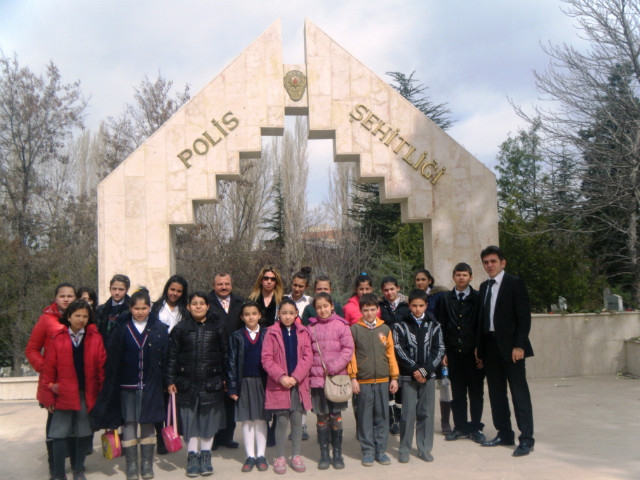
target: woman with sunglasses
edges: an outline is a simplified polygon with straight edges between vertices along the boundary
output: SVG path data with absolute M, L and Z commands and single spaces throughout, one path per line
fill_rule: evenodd
M 281 302 L 284 295 L 284 289 L 281 276 L 276 268 L 269 266 L 264 266 L 260 272 L 248 299 L 254 301 L 260 305 L 264 312 L 263 317 L 264 327 L 270 327 L 275 323 L 277 306 Z

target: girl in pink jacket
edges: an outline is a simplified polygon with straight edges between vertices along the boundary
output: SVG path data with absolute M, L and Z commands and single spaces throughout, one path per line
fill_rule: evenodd
M 354 344 L 348 322 L 334 313 L 333 301 L 330 294 L 323 292 L 314 295 L 314 306 L 318 317 L 310 318 L 308 327 L 313 353 L 313 362 L 310 373 L 311 398 L 314 412 L 317 416 L 317 428 L 321 454 L 321 458 L 318 464 L 318 469 L 327 469 L 332 463 L 335 469 L 344 469 L 344 462 L 342 456 L 342 440 L 343 432 L 341 412 L 347 409 L 348 402 L 335 403 L 327 399 L 324 393 L 325 376 L 347 375 L 347 368 L 354 351 Z M 333 447 L 333 463 L 329 452 L 329 445 L 330 441 Z
M 296 304 L 291 298 L 285 297 L 278 307 L 278 321 L 266 331 L 262 352 L 262 365 L 268 375 L 266 390 L 265 411 L 276 415 L 276 438 L 277 458 L 274 464 L 274 471 L 280 475 L 286 472 L 286 463 L 284 455 L 288 425 L 291 424 L 292 455 L 291 465 L 295 472 L 304 472 L 306 468 L 300 456 L 300 450 L 302 438 L 302 415 L 311 408 L 311 402 L 309 382 L 309 372 L 312 362 L 312 350 L 308 331 L 300 322 L 296 322 L 298 315 Z

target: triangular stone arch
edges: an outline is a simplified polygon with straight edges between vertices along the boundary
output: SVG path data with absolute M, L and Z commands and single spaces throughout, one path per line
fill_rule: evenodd
M 309 139 L 334 139 L 334 161 L 356 161 L 359 181 L 379 183 L 382 202 L 402 202 L 402 222 L 424 222 L 425 265 L 441 283 L 450 278 L 452 266 L 459 261 L 467 261 L 478 273 L 481 268 L 479 253 L 483 246 L 498 243 L 496 181 L 493 173 L 376 75 L 309 21 L 305 22 L 305 65 L 283 65 L 280 19 L 274 23 L 98 186 L 98 245 L 99 287 L 101 302 L 108 298 L 108 281 L 114 273 L 128 274 L 134 283 L 146 285 L 154 297 L 160 294 L 165 281 L 175 270 L 172 227 L 194 224 L 194 205 L 216 201 L 218 180 L 238 180 L 240 159 L 260 158 L 262 135 L 283 135 L 285 115 L 309 115 Z M 294 101 L 284 87 L 286 73 L 301 71 L 308 83 L 300 99 Z M 296 73 L 294 82 L 306 80 Z

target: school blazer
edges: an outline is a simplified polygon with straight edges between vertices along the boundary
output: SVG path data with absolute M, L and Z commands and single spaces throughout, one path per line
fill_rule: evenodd
M 532 347 L 528 337 L 531 326 L 531 309 L 529 296 L 524 280 L 505 272 L 502 282 L 498 290 L 494 314 L 494 326 L 497 343 L 501 354 L 506 361 L 512 362 L 512 352 L 514 348 L 523 348 L 526 358 L 534 355 Z M 485 351 L 485 344 L 484 317 L 485 301 L 488 285 L 488 280 L 481 284 L 479 291 L 480 297 L 480 314 L 478 326 L 478 359 L 483 358 Z

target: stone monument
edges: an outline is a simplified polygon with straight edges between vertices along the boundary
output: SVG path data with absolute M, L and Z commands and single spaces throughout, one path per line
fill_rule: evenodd
M 483 272 L 479 254 L 484 246 L 498 243 L 496 181 L 494 174 L 386 83 L 309 21 L 305 22 L 305 64 L 283 65 L 280 26 L 279 19 L 108 176 L 98 186 L 98 261 L 100 302 L 108 299 L 108 281 L 114 273 L 129 274 L 133 284 L 146 284 L 154 298 L 159 295 L 166 280 L 175 270 L 174 247 L 174 227 L 193 225 L 195 207 L 202 204 L 216 202 L 218 180 L 239 180 L 239 161 L 261 157 L 261 136 L 278 136 L 284 133 L 284 115 L 308 115 L 309 139 L 333 139 L 335 162 L 356 162 L 358 182 L 379 183 L 381 202 L 401 202 L 402 222 L 421 222 L 424 227 L 425 266 L 433 273 L 439 283 L 448 284 L 454 264 L 461 261 L 469 262 L 479 279 Z

